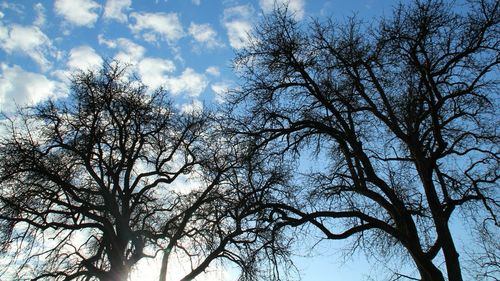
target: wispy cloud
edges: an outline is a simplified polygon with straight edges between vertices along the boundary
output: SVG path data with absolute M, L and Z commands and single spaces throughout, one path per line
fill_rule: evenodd
M 99 35 L 98 40 L 99 44 L 104 45 L 111 49 L 117 49 L 118 53 L 114 57 L 114 59 L 121 62 L 130 64 L 135 65 L 143 58 L 146 51 L 144 47 L 134 42 L 127 38 L 110 39 L 106 39 L 103 35 Z
M 266 13 L 268 13 L 272 11 L 276 8 L 280 8 L 287 7 L 287 8 L 295 17 L 297 20 L 303 19 L 305 12 L 305 5 L 304 0 L 260 0 L 260 6 L 262 10 Z
M 189 27 L 188 31 L 195 41 L 200 44 L 204 47 L 209 48 L 213 48 L 222 47 L 225 45 L 217 39 L 217 32 L 208 24 L 197 24 L 192 22 Z
M 34 22 L 33 23 L 35 26 L 42 27 L 45 23 L 46 22 L 45 9 L 42 3 L 38 3 L 34 5 L 34 10 L 36 14 L 36 17 Z
M 226 96 L 231 86 L 230 83 L 226 82 L 219 82 L 211 85 L 211 89 L 215 94 L 215 100 L 217 103 L 221 103 L 225 102 Z
M 249 34 L 252 29 L 252 25 L 250 20 L 253 13 L 253 8 L 248 5 L 241 5 L 239 6 L 232 7 L 224 10 L 223 20 L 223 24 L 227 30 L 228 39 L 230 44 L 232 48 L 239 49 L 245 47 L 248 43 Z
M 132 1 L 130 0 L 108 0 L 104 8 L 104 12 L 103 17 L 107 19 L 112 19 L 122 23 L 127 22 L 128 18 L 125 12 L 125 11 L 130 10 L 130 5 L 131 7 Z
M 220 72 L 219 68 L 215 66 L 211 66 L 209 67 L 204 71 L 207 73 L 211 75 L 216 77 L 220 76 L 221 73 Z
M 135 23 L 129 25 L 129 27 L 135 34 L 140 35 L 147 41 L 153 43 L 157 42 L 161 40 L 170 43 L 174 43 L 184 35 L 184 32 L 178 16 L 176 13 L 139 13 L 135 12 L 130 14 L 130 17 L 134 19 Z

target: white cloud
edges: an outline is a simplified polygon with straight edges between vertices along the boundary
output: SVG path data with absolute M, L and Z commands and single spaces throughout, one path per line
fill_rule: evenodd
M 211 85 L 211 89 L 215 94 L 215 101 L 219 103 L 223 103 L 225 101 L 225 97 L 227 94 L 230 87 L 230 84 L 225 82 L 219 82 Z
M 250 18 L 253 12 L 252 6 L 244 5 L 232 7 L 224 10 L 223 23 L 227 31 L 228 38 L 230 44 L 232 48 L 239 49 L 245 47 L 248 43 L 248 37 L 252 27 L 251 23 Z
M 106 3 L 104 10 L 104 14 L 103 17 L 105 18 L 117 20 L 119 22 L 127 22 L 127 16 L 124 11 L 125 10 L 129 10 L 132 3 L 132 1 L 130 0 L 108 0 Z
M 208 48 L 212 48 L 221 47 L 223 46 L 223 44 L 217 40 L 217 32 L 208 24 L 196 24 L 192 22 L 190 25 L 189 29 L 189 33 L 194 39 L 197 42 Z
M 181 111 L 188 114 L 195 115 L 201 113 L 203 110 L 203 103 L 200 101 L 196 99 L 194 99 L 189 103 L 183 104 L 181 108 Z
M 175 13 L 139 13 L 135 12 L 129 15 L 135 19 L 135 23 L 128 26 L 135 34 L 141 34 L 144 39 L 149 42 L 155 42 L 162 40 L 172 44 L 184 35 L 183 29 L 177 14 Z
M 46 20 L 45 13 L 45 9 L 42 3 L 38 3 L 34 5 L 34 9 L 36 14 L 36 18 L 33 24 L 36 26 L 40 27 L 44 25 Z
M 178 95 L 184 93 L 192 97 L 196 97 L 200 95 L 204 91 L 208 84 L 208 82 L 205 76 L 196 72 L 190 68 L 186 68 L 180 76 L 167 78 L 165 85 L 167 90 L 174 95 Z
M 54 4 L 55 13 L 65 18 L 65 20 L 72 24 L 79 26 L 85 26 L 90 27 L 94 25 L 98 18 L 97 10 L 101 7 L 99 4 L 91 0 L 56 0 Z
M 208 81 L 204 74 L 198 73 L 191 68 L 187 68 L 178 76 L 167 75 L 176 69 L 175 65 L 171 60 L 156 58 L 144 57 L 145 52 L 145 48 L 133 42 L 126 38 L 119 38 L 115 40 L 107 40 L 101 34 L 98 38 L 99 43 L 113 49 L 117 49 L 120 51 L 114 56 L 114 60 L 129 64 L 133 66 L 132 71 L 136 71 L 144 84 L 153 89 L 163 86 L 167 90 L 173 95 L 185 94 L 192 97 L 199 96 L 205 89 L 208 85 Z
M 201 4 L 201 0 L 192 0 L 192 3 L 198 6 Z
M 5 64 L 0 64 L 0 111 L 12 111 L 16 109 L 16 106 L 23 106 L 32 105 L 52 97 L 62 96 L 66 94 L 65 87 L 63 83 L 50 80 L 45 76 L 41 74 L 26 71 L 16 65 L 10 67 Z
M 114 58 L 115 60 L 126 63 L 135 64 L 141 59 L 143 58 L 145 51 L 146 51 L 144 47 L 129 40 L 125 38 L 121 38 L 117 39 L 117 45 L 120 50 L 120 51 Z
M 211 75 L 216 77 L 220 76 L 220 71 L 218 67 L 214 66 L 212 66 L 208 67 L 205 71 L 207 73 Z
M 274 10 L 274 8 L 280 8 L 287 7 L 290 12 L 294 15 L 296 19 L 301 20 L 304 16 L 304 0 L 260 0 L 260 6 L 262 10 L 266 13 L 268 13 Z
M 46 56 L 51 55 L 52 44 L 49 38 L 36 26 L 28 26 L 12 25 L 6 27 L 0 24 L 0 47 L 9 54 L 19 52 L 28 56 L 38 64 L 44 70 L 50 66 L 50 63 Z
M 68 68 L 72 71 L 78 70 L 87 71 L 85 70 L 96 68 L 101 66 L 103 61 L 101 57 L 97 54 L 95 50 L 89 46 L 85 45 L 71 49 L 69 54 L 69 58 L 67 64 Z
M 111 40 L 105 39 L 103 35 L 99 35 L 98 40 L 99 44 L 104 45 L 112 49 L 118 49 L 118 53 L 115 55 L 114 60 L 121 61 L 119 62 L 135 65 L 143 58 L 146 50 L 144 47 L 126 38 L 119 38 L 115 40 Z
M 170 73 L 175 70 L 175 65 L 172 61 L 163 59 L 155 58 L 144 58 L 138 65 L 138 72 L 142 82 L 146 85 L 151 89 L 156 89 L 166 84 L 168 79 L 166 73 Z
M 98 42 L 100 45 L 104 45 L 108 48 L 110 48 L 112 49 L 117 47 L 117 45 L 116 41 L 112 40 L 109 40 L 105 38 L 103 34 L 99 34 L 98 37 Z
M 230 44 L 233 48 L 238 49 L 242 48 L 246 46 L 248 41 L 248 33 L 251 29 L 251 25 L 249 22 L 245 21 L 233 21 L 233 22 L 226 24 L 227 30 L 228 28 L 228 33 Z
M 14 12 L 19 15 L 24 15 L 24 8 L 23 4 L 19 3 L 14 3 L 14 1 L 3 1 L 1 2 L 0 3 L 0 8 L 4 10 L 10 10 Z M 19 2 L 21 1 L 16 1 Z

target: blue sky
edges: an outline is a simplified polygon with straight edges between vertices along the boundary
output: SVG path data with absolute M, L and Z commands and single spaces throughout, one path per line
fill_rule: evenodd
M 67 0 L 45 1 L 18 0 L 0 1 L 0 112 L 14 112 L 16 106 L 31 105 L 49 98 L 64 97 L 68 92 L 68 84 L 71 73 L 77 70 L 83 70 L 100 65 L 104 59 L 116 59 L 130 64 L 133 71 L 152 89 L 162 85 L 170 92 L 175 103 L 181 110 L 187 111 L 224 102 L 224 92 L 240 82 L 231 71 L 231 60 L 236 50 L 245 47 L 247 33 L 258 20 L 273 8 L 273 0 L 240 1 L 236 0 L 112 0 L 103 1 L 83 0 Z M 364 280 L 368 274 L 379 274 L 384 268 L 369 266 L 363 258 L 356 258 L 343 265 L 335 253 L 342 245 L 330 243 L 320 243 L 312 253 L 322 254 L 316 258 L 296 258 L 297 265 L 302 272 L 303 280 Z M 294 11 L 298 20 L 305 20 L 311 17 L 331 17 L 342 20 L 356 12 L 359 18 L 370 20 L 374 16 L 388 15 L 396 0 L 334 0 L 330 1 L 312 0 L 291 0 L 289 8 Z M 303 250 L 300 254 L 311 254 Z
M 223 92 L 238 82 L 231 72 L 231 60 L 235 50 L 244 47 L 246 34 L 262 15 L 273 8 L 273 0 L 240 1 L 236 0 L 119 0 L 97 1 L 90 0 L 16 1 L 0 1 L 0 111 L 10 112 L 18 105 L 22 106 L 32 104 L 50 97 L 66 96 L 68 78 L 73 71 L 99 65 L 103 59 L 117 59 L 131 64 L 135 72 L 151 87 L 165 86 L 172 94 L 178 106 L 187 110 L 209 104 L 224 102 Z M 330 16 L 341 18 L 351 15 L 355 10 L 360 17 L 369 17 L 389 11 L 394 2 L 377 0 L 322 1 L 292 0 L 289 5 L 300 21 L 312 17 Z

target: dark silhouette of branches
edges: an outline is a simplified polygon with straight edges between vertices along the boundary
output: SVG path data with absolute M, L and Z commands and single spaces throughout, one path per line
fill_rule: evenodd
M 162 222 L 180 209 L 181 198 L 165 188 L 200 163 L 197 153 L 199 140 L 205 121 L 200 117 L 183 115 L 174 110 L 167 97 L 166 92 L 160 89 L 148 95 L 146 87 L 136 80 L 126 80 L 126 68 L 107 63 L 101 70 L 78 73 L 73 79 L 71 96 L 63 101 L 49 101 L 33 108 L 25 109 L 11 121 L 8 135 L 3 137 L 0 149 L 1 159 L 0 167 L 2 191 L 1 198 L 2 208 L 1 219 L 10 226 L 4 233 L 4 248 L 15 248 L 17 252 L 14 257 L 26 258 L 26 263 L 19 267 L 18 275 L 37 280 L 49 277 L 65 280 L 96 278 L 102 280 L 125 280 L 131 267 L 142 258 L 148 256 L 145 247 L 155 243 L 162 234 Z M 43 266 L 29 273 L 30 267 L 39 263 Z
M 396 7 L 391 17 L 381 19 L 379 25 L 367 27 L 353 19 L 344 24 L 314 21 L 307 25 L 296 22 L 286 9 L 278 9 L 259 24 L 250 45 L 238 54 L 235 65 L 243 80 L 240 90 L 235 90 L 229 101 L 231 132 L 253 142 L 256 155 L 267 154 L 277 165 L 295 165 L 307 155 L 315 155 L 317 161 L 304 164 L 305 175 L 295 170 L 285 177 L 295 178 L 296 191 L 287 193 L 288 200 L 268 202 L 262 206 L 273 210 L 276 231 L 287 226 L 313 225 L 331 240 L 351 238 L 375 252 L 398 245 L 412 258 L 422 280 L 463 280 L 462 269 L 454 234 L 450 228 L 450 218 L 461 208 L 472 208 L 499 226 L 497 215 L 499 206 L 498 187 L 500 157 L 498 147 L 498 82 L 500 5 L 498 1 L 470 1 L 467 9 L 457 9 L 448 2 L 429 0 Z M 439 260 L 444 260 L 445 272 L 439 265 Z
M 131 269 L 141 259 L 154 257 L 161 253 L 163 258 L 160 280 L 165 280 L 170 259 L 174 254 L 186 257 L 191 263 L 191 269 L 182 280 L 190 280 L 205 271 L 212 261 L 224 258 L 241 266 L 246 279 L 255 280 L 260 260 L 270 251 L 280 256 L 283 246 L 266 236 L 271 231 L 268 223 L 258 218 L 264 214 L 255 202 L 268 195 L 266 186 L 275 179 L 271 176 L 263 178 L 258 191 L 252 189 L 250 179 L 238 180 L 245 164 L 244 157 L 221 146 L 226 142 L 220 137 L 215 139 L 209 114 L 204 112 L 189 114 L 176 110 L 163 89 L 150 91 L 139 81 L 127 73 L 127 69 L 112 61 L 97 70 L 77 73 L 72 82 L 71 94 L 65 100 L 51 100 L 32 108 L 25 108 L 7 121 L 7 133 L 0 141 L 0 197 L 1 245 L 2 253 L 11 260 L 5 276 L 18 280 L 126 280 Z

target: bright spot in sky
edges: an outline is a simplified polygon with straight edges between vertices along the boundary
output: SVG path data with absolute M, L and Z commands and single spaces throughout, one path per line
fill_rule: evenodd
M 155 259 L 142 259 L 136 266 L 131 273 L 130 277 L 130 281 L 143 281 L 158 280 L 161 267 L 161 255 Z M 199 275 L 195 280 L 198 281 L 228 281 L 237 280 L 238 274 L 235 269 L 228 266 L 223 266 L 215 260 L 205 272 Z M 169 264 L 167 275 L 167 281 L 177 281 L 182 279 L 186 274 L 190 272 L 190 262 L 181 258 L 172 257 L 172 258 Z

